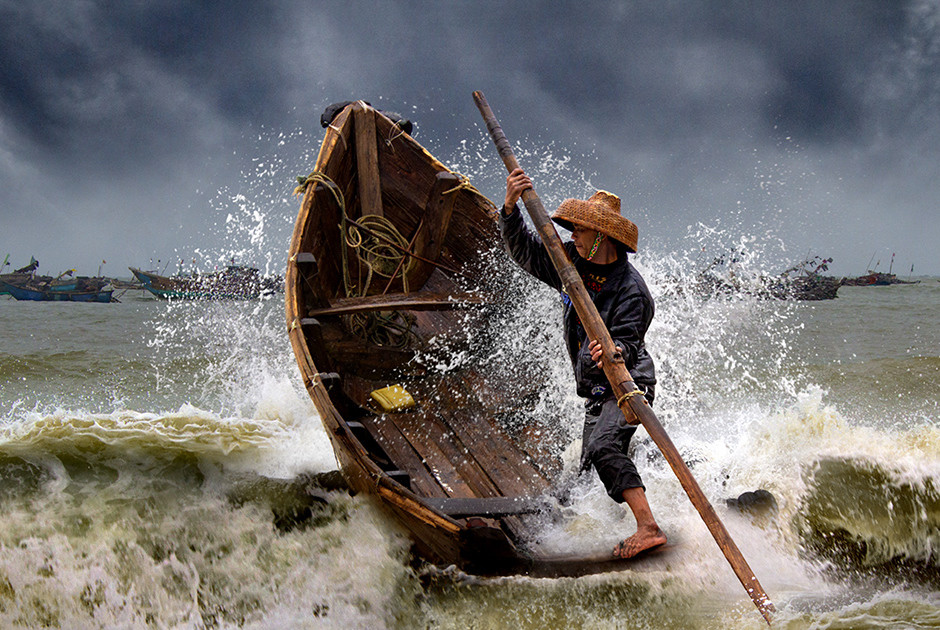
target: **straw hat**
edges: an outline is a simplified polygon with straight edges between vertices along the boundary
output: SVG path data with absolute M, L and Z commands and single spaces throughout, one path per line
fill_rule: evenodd
M 551 218 L 565 229 L 571 230 L 575 224 L 600 232 L 625 245 L 630 252 L 636 253 L 638 238 L 638 230 L 635 224 L 620 214 L 620 198 L 606 191 L 598 191 L 587 200 L 573 199 L 565 199 Z

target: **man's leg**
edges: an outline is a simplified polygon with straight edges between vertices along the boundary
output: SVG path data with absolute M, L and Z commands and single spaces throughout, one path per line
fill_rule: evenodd
M 629 443 L 636 430 L 636 426 L 627 425 L 615 401 L 611 400 L 605 403 L 588 440 L 587 462 L 593 464 L 612 499 L 628 503 L 637 523 L 637 532 L 619 543 L 613 552 L 614 557 L 629 558 L 643 551 L 667 543 L 666 536 L 653 518 L 641 479 L 634 464 L 627 454 Z
M 633 513 L 637 524 L 637 533 L 620 542 L 614 550 L 613 555 L 619 558 L 630 558 L 646 550 L 665 544 L 667 540 L 665 533 L 660 529 L 654 518 L 642 487 L 627 488 L 621 494 Z

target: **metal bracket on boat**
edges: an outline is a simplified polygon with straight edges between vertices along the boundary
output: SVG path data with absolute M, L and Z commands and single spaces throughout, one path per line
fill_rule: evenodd
M 341 378 L 339 374 L 335 372 L 321 372 L 316 375 L 329 393 L 340 384 Z
M 304 266 L 306 272 L 310 273 L 313 277 L 318 274 L 318 265 L 315 255 L 309 252 L 299 252 L 290 257 L 290 262 L 298 266 Z
M 317 267 L 317 262 L 316 258 L 313 253 L 307 252 L 299 252 L 291 257 L 291 261 L 296 264 L 313 265 L 311 266 Z
M 319 275 L 319 268 L 317 260 L 314 254 L 309 252 L 299 252 L 290 257 L 289 262 L 295 266 L 307 287 L 312 292 L 314 296 L 318 295 L 318 289 L 311 280 Z

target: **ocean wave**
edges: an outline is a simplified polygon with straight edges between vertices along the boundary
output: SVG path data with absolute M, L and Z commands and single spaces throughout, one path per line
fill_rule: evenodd
M 940 586 L 940 489 L 933 475 L 911 480 L 909 471 L 868 460 L 837 458 L 819 460 L 808 473 L 811 489 L 803 502 L 801 534 L 806 550 L 829 561 L 837 572 L 852 572 Z
M 145 469 L 153 462 L 159 468 L 163 462 L 182 456 L 223 463 L 228 470 L 242 470 L 277 478 L 289 478 L 304 472 L 327 472 L 337 467 L 328 439 L 310 402 L 296 397 L 291 384 L 284 381 L 266 385 L 264 397 L 257 400 L 251 416 L 225 416 L 185 403 L 175 412 L 145 412 L 122 410 L 101 414 L 77 410 L 59 409 L 51 412 L 31 411 L 14 406 L 8 416 L 0 420 L 0 455 L 13 455 L 41 461 L 66 457 L 93 466 L 103 461 L 132 462 Z
M 170 628 L 317 627 L 316 622 L 339 624 L 331 627 L 384 627 L 387 615 L 409 604 L 409 593 L 414 591 L 405 557 L 408 544 L 370 506 L 341 492 L 311 493 L 309 477 L 280 482 L 255 476 L 213 477 L 205 467 L 188 462 L 155 477 L 153 468 L 142 471 L 131 469 L 93 485 L 83 478 L 56 492 L 44 491 L 27 496 L 0 498 L 4 509 L 0 513 L 0 627 L 159 627 Z M 362 593 L 370 593 L 370 606 L 360 606 Z
M 773 491 L 781 510 L 772 521 L 764 523 L 789 550 L 787 556 L 806 559 L 825 573 L 837 573 L 842 579 L 869 577 L 913 583 L 940 585 L 940 434 L 940 429 L 928 422 L 884 427 L 856 425 L 826 400 L 826 391 L 817 387 L 801 392 L 793 405 L 763 419 L 739 437 L 725 458 L 713 448 L 706 481 L 726 470 L 737 473 L 727 475 L 728 490 L 762 487 Z
M 72 447 L 83 449 L 98 449 L 103 446 L 124 449 L 134 448 L 155 451 L 181 451 L 193 453 L 227 455 L 237 451 L 269 445 L 287 435 L 287 429 L 277 421 L 263 419 L 225 418 L 185 404 L 175 413 L 162 414 L 130 411 L 118 411 L 108 414 L 90 414 L 59 411 L 49 415 L 29 414 L 19 422 L 5 427 L 0 433 L 0 449 L 12 451 L 32 450 L 49 452 Z

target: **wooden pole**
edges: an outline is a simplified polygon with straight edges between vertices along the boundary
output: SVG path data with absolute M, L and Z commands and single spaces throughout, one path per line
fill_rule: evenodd
M 624 362 L 574 266 L 568 258 L 559 235 L 534 190 L 528 189 L 522 193 L 522 199 L 531 218 L 572 302 L 589 338 L 600 341 L 604 357 L 603 368 L 624 415 L 631 424 L 641 423 L 663 454 L 743 586 L 769 625 L 775 608 L 694 478 L 672 442 L 628 372 Z M 475 90 L 473 97 L 508 172 L 520 168 L 510 145 L 483 94 Z

